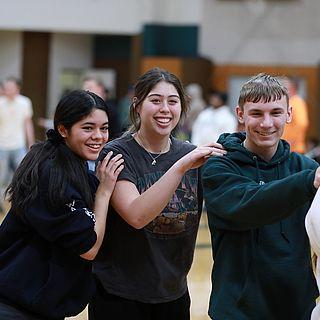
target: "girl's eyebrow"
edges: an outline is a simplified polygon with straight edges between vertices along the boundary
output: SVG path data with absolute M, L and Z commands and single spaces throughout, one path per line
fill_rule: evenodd
M 155 96 L 159 97 L 163 97 L 163 95 L 155 93 L 152 93 L 147 96 L 148 97 Z M 180 99 L 179 95 L 173 94 L 168 96 L 170 99 L 170 97 L 174 97 Z
M 85 122 L 81 124 L 83 125 L 94 125 L 97 123 L 93 122 L 87 121 L 89 122 Z M 110 123 L 107 121 L 105 122 L 101 125 L 106 125 Z

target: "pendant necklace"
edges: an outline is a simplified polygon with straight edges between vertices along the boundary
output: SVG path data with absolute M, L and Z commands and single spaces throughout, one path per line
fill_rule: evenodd
M 165 149 L 161 150 L 159 154 L 158 154 L 154 157 L 144 146 L 142 143 L 142 142 L 138 136 L 138 134 L 135 135 L 136 140 L 141 147 L 146 151 L 151 158 L 152 160 L 151 165 L 154 166 L 158 163 L 157 162 L 156 160 L 163 154 L 164 150 L 168 149 L 167 148 L 167 146 Z M 170 149 L 171 143 L 171 139 L 169 137 L 169 151 Z
M 150 152 L 146 150 L 149 155 L 152 159 L 153 161 L 151 163 L 152 166 L 155 166 L 157 162 L 156 159 L 163 153 L 161 152 L 155 157 L 154 158 Z

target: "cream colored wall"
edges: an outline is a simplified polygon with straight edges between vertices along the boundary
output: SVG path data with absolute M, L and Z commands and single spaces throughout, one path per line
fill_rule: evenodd
M 66 1 L 62 0 L 30 0 L 26 1 L 20 0 L 9 0 L 1 7 L 0 14 L 0 29 L 15 30 L 49 31 L 54 32 L 100 33 L 119 34 L 135 34 L 141 32 L 143 25 L 147 22 L 173 23 L 176 24 L 186 23 L 191 24 L 198 23 L 201 19 L 201 12 L 202 0 L 70 0 Z
M 143 21 L 151 23 L 163 23 L 179 25 L 180 24 L 200 24 L 202 16 L 202 8 L 203 0 L 148 0 L 148 10 L 145 11 L 143 15 Z
M 130 34 L 140 32 L 142 17 L 145 11 L 144 8 L 148 8 L 148 0 L 56 0 L 52 1 L 46 0 L 10 0 L 1 5 L 0 16 L 0 29 L 19 30 L 45 31 L 62 32 L 95 33 L 126 33 Z
M 48 87 L 48 101 L 47 116 L 51 116 L 53 113 L 59 99 L 61 95 L 60 78 L 61 71 L 66 68 L 84 69 L 92 67 L 92 39 L 91 35 L 77 34 L 55 33 L 57 34 L 52 34 L 50 48 L 49 60 Z
M 320 44 L 320 4 L 319 0 L 215 0 L 82 0 L 57 0 L 53 1 L 33 0 L 24 1 L 18 0 L 12 0 L 3 5 L 0 11 L 0 30 L 24 30 L 56 32 L 119 34 L 137 34 L 141 32 L 145 23 L 186 24 L 199 24 L 199 48 L 200 54 L 218 64 L 262 64 L 266 65 L 281 64 L 317 65 L 319 60 Z
M 22 58 L 21 60 L 22 52 L 22 36 L 21 32 L 15 31 L 0 31 L 0 81 L 4 80 L 6 77 L 11 76 L 21 78 L 22 74 Z
M 201 54 L 208 57 L 218 64 L 254 64 L 273 65 L 283 64 L 318 65 L 320 54 L 320 0 L 280 0 L 276 1 L 260 0 L 225 1 L 221 0 L 203 0 L 200 45 Z

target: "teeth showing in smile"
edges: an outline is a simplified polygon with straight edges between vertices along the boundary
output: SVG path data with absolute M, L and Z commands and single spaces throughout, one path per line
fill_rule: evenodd
M 158 118 L 156 119 L 159 123 L 163 124 L 166 124 L 170 122 L 170 118 Z
M 98 149 L 102 146 L 99 144 L 90 144 L 88 145 L 90 148 L 97 149 Z

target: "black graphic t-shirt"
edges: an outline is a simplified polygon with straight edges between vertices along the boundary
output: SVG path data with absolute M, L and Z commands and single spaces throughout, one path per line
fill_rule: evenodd
M 186 277 L 192 263 L 196 237 L 201 212 L 202 198 L 198 176 L 198 170 L 189 170 L 183 177 L 177 189 L 169 202 L 162 212 L 152 221 L 142 229 L 135 229 L 124 221 L 111 206 L 109 210 L 106 232 L 104 242 L 94 266 L 94 272 L 101 281 L 107 292 L 133 300 L 149 303 L 159 303 L 172 301 L 182 296 L 187 291 L 187 282 Z M 107 144 L 99 158 L 103 158 L 111 149 L 116 154 L 121 153 L 125 160 L 125 167 L 122 171 L 118 180 L 126 180 L 135 184 L 141 194 L 152 185 L 180 158 L 195 148 L 192 144 L 171 138 L 172 142 L 170 150 L 156 158 L 156 165 L 152 165 L 152 158 L 130 135 L 116 139 Z

